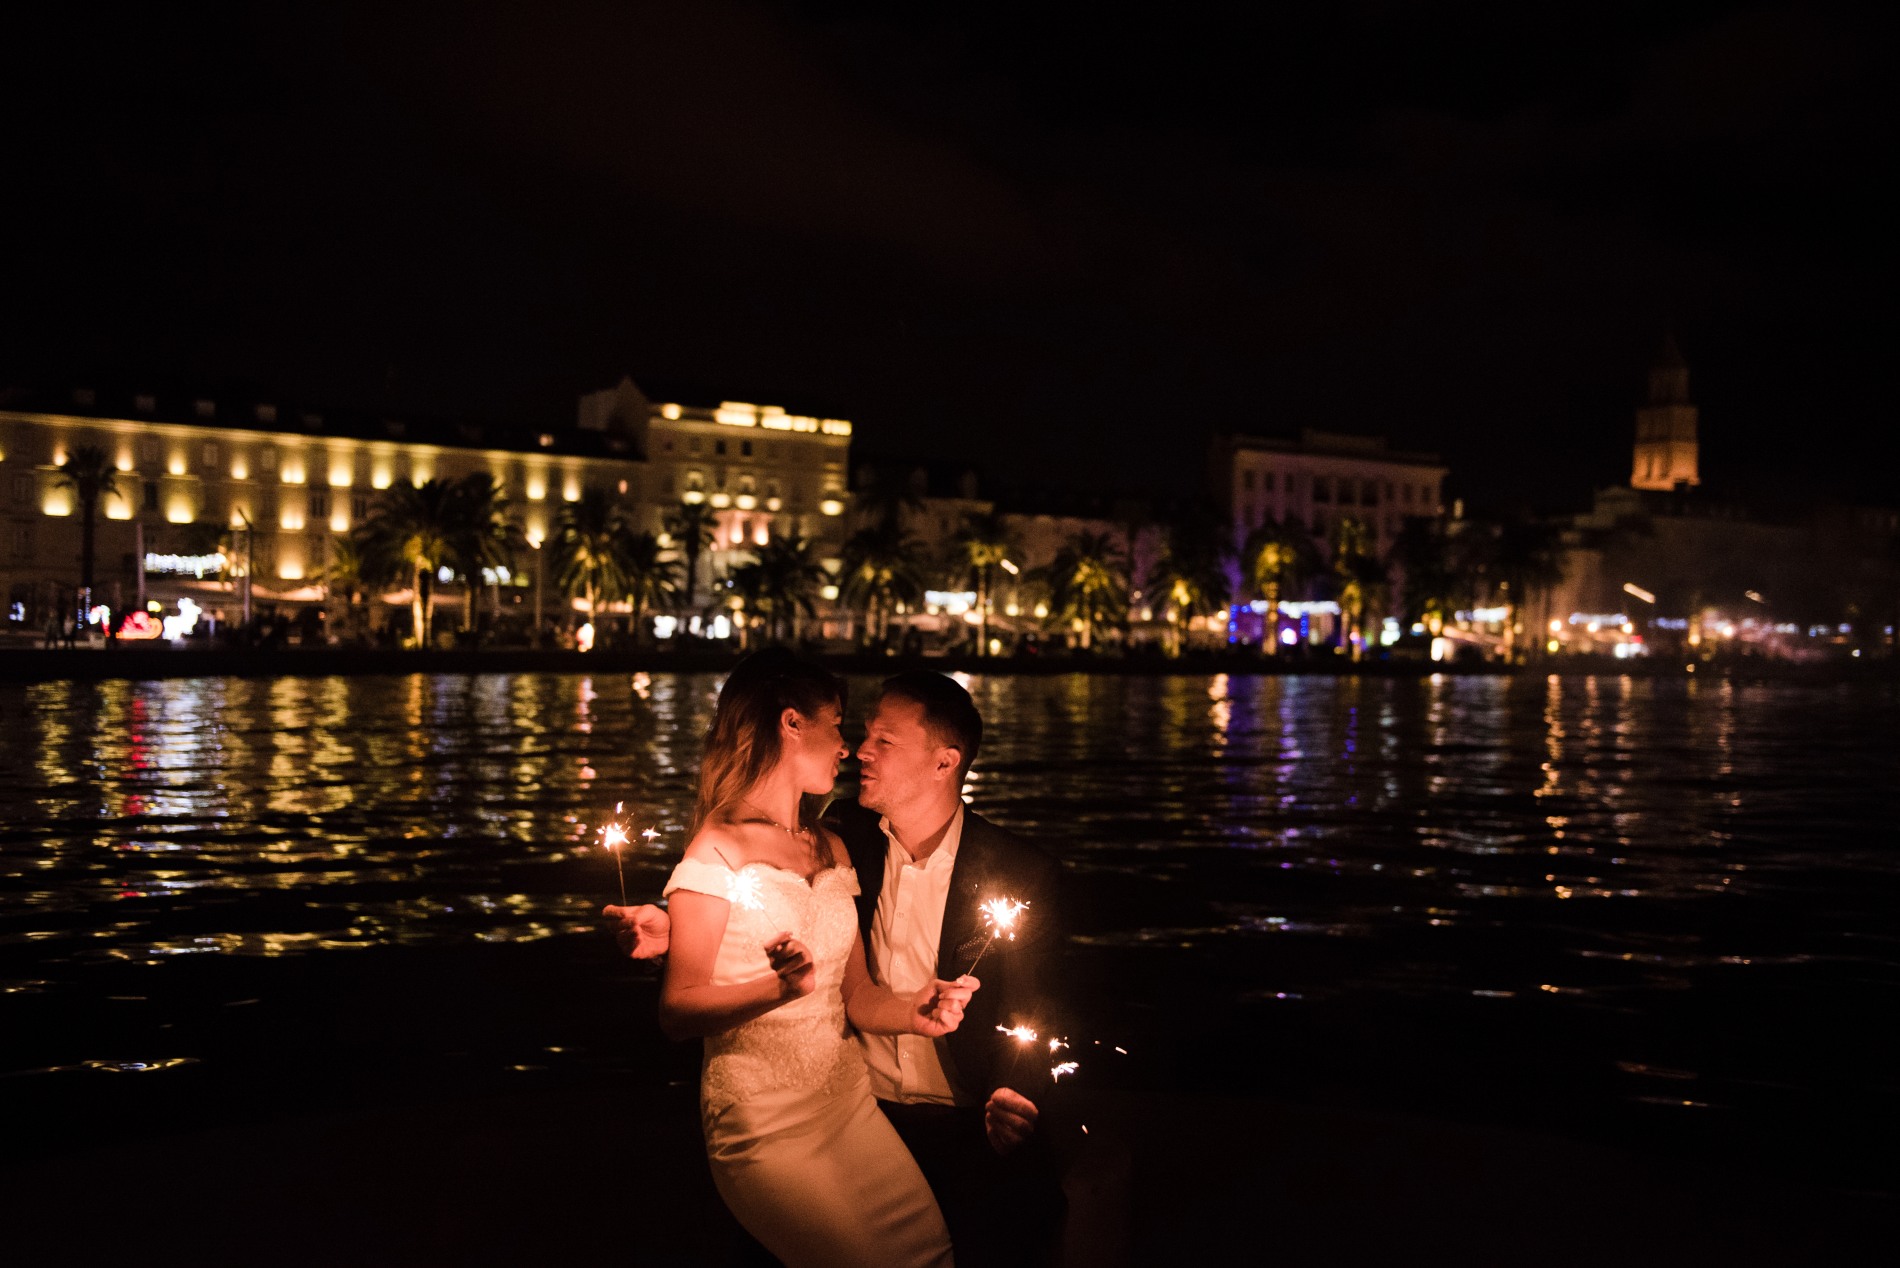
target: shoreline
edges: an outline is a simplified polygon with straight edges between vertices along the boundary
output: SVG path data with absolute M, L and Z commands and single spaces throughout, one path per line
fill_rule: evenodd
M 680 651 L 663 649 L 578 651 L 513 648 L 416 651 L 349 647 L 185 650 L 120 646 L 112 648 L 0 648 L 0 682 L 84 682 L 211 677 L 257 678 L 449 674 L 722 673 L 741 656 L 733 650 Z M 1673 660 L 1568 657 L 1516 666 L 1488 663 L 1454 665 L 1411 660 L 1349 661 L 1342 658 L 1269 658 L 1250 651 L 1189 655 L 1178 658 L 1065 656 L 982 658 L 970 656 L 894 656 L 866 653 L 815 652 L 812 658 L 838 673 L 876 677 L 915 668 L 1000 676 L 1094 675 L 1207 677 L 1212 675 L 1400 678 L 1453 677 L 1621 677 L 1651 679 L 1700 677 L 1749 682 L 1900 682 L 1900 659 L 1799 664 L 1775 661 L 1711 662 L 1689 665 Z

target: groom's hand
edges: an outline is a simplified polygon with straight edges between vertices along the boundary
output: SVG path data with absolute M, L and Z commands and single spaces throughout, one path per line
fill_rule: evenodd
M 924 1037 L 939 1038 L 954 1031 L 960 1026 L 966 1006 L 981 984 L 979 980 L 966 974 L 953 981 L 934 980 L 921 988 L 911 996 L 911 1019 L 913 1032 Z
M 986 1136 L 992 1148 L 1000 1155 L 1007 1155 L 1025 1142 L 1034 1131 L 1039 1112 L 1034 1103 L 1011 1089 L 999 1086 L 991 1095 L 985 1107 L 984 1123 Z
M 613 923 L 616 940 L 625 954 L 637 960 L 657 959 L 666 955 L 670 946 L 670 917 L 665 910 L 650 904 L 635 906 L 607 905 L 602 912 L 603 917 Z

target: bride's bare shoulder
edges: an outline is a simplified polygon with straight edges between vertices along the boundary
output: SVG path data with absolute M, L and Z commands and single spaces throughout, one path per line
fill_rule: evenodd
M 686 846 L 683 857 L 690 860 L 736 869 L 746 862 L 745 845 L 739 826 L 724 821 L 712 820 L 702 825 Z
M 829 861 L 827 865 L 834 867 L 851 867 L 851 859 L 841 837 L 827 826 L 822 824 L 818 828 L 820 847 L 826 852 Z

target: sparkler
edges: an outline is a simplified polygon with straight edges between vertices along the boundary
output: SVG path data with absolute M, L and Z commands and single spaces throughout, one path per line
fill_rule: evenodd
M 1016 936 L 1018 921 L 1029 904 L 1005 897 L 984 901 L 979 908 L 981 918 L 989 929 L 989 936 L 965 972 L 966 976 L 974 973 L 975 967 L 1001 935 L 1013 941 Z
M 727 900 L 734 905 L 753 910 L 763 910 L 764 906 L 761 894 L 760 881 L 757 872 L 743 872 L 729 873 L 727 883 Z
M 627 899 L 621 850 L 629 841 L 628 828 L 619 819 L 625 803 L 616 803 L 614 819 L 600 829 L 598 833 L 601 845 L 612 853 L 616 862 L 622 905 L 627 906 Z

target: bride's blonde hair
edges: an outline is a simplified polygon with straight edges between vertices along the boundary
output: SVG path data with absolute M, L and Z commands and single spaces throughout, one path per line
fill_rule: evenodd
M 781 754 L 779 723 L 784 710 L 790 707 L 809 719 L 829 704 L 844 709 L 846 690 L 843 680 L 783 649 L 770 647 L 740 660 L 723 685 L 706 741 L 689 837 L 715 816 L 733 806 L 776 764 Z M 826 797 L 809 795 L 800 799 L 799 825 L 815 831 Z

